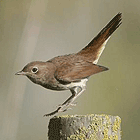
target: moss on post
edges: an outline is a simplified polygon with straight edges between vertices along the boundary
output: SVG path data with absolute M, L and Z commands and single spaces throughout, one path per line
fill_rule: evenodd
M 102 115 L 91 114 L 89 115 L 74 115 L 68 116 L 70 115 L 64 116 L 56 116 L 51 119 L 49 125 L 49 130 L 48 134 L 49 140 L 121 140 L 121 121 L 120 117 L 116 116 L 106 115 L 102 114 Z

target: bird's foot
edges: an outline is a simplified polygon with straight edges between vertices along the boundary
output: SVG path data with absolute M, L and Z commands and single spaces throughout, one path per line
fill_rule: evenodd
M 76 103 L 70 103 L 64 104 L 60 104 L 56 107 L 61 107 L 61 108 L 69 106 L 73 106 L 72 107 L 77 105 L 77 101 Z
M 67 104 L 63 104 L 59 105 L 60 109 L 59 108 L 59 112 L 64 112 L 68 110 L 73 109 L 68 107 L 73 107 L 77 105 L 77 103 L 65 103 Z
M 58 107 L 58 109 L 50 113 L 44 115 L 44 117 L 46 117 L 54 115 L 59 112 L 59 111 L 61 108 L 62 107 Z
M 63 110 L 61 109 L 60 108 L 59 112 L 65 112 L 69 110 L 72 110 L 72 108 L 67 108 Z
M 59 112 L 65 112 L 73 108 L 68 108 L 71 106 L 76 106 L 78 104 L 76 103 L 66 103 L 68 104 L 63 104 L 58 106 L 58 108 L 54 111 L 50 113 L 44 115 L 44 117 L 46 117 L 54 115 Z

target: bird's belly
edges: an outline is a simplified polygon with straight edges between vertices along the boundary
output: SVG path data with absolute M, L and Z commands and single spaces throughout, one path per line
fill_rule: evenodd
M 43 85 L 44 88 L 45 86 L 45 88 L 58 91 L 72 89 L 74 87 L 81 87 L 86 86 L 86 82 L 89 80 L 86 78 L 84 79 L 83 79 L 79 82 L 72 82 L 69 84 L 64 85 L 60 83 L 58 84 L 59 83 L 55 84 L 54 83 L 52 84 Z
M 47 88 L 47 89 L 59 91 L 64 90 L 68 90 L 68 88 L 67 87 L 62 85 L 63 84 L 56 84 L 58 85 L 52 84 L 54 85 L 50 84 L 46 84 L 48 85 L 43 85 L 43 87 Z

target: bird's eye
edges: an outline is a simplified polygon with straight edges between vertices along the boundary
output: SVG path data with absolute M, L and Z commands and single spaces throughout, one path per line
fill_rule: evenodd
M 38 68 L 37 67 L 33 67 L 31 71 L 33 72 L 31 73 L 37 73 L 38 72 Z

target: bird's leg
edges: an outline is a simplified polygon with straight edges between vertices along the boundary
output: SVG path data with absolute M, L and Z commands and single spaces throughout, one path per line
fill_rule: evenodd
M 70 106 L 70 101 L 72 101 L 73 98 L 74 98 L 75 94 L 73 94 L 62 105 L 59 105 L 59 107 L 55 111 L 52 112 L 44 115 L 44 118 L 45 116 L 47 117 L 47 116 L 51 116 L 59 112 L 64 112 L 67 111 L 69 106 Z M 72 103 L 72 102 L 71 103 Z
M 48 114 L 43 115 L 45 116 L 48 117 L 46 116 L 51 116 L 59 112 L 63 112 L 67 111 L 67 107 L 72 99 L 74 98 L 75 94 L 72 94 L 62 105 L 58 105 L 60 106 L 56 109 L 58 110 L 55 110 L 55 111 Z
M 62 104 L 60 110 L 59 108 L 60 113 L 62 110 L 62 112 L 67 110 L 69 106 L 74 106 L 77 104 L 72 104 L 76 98 L 82 94 L 85 89 L 85 87 L 80 87 L 79 86 L 80 90 L 79 92 L 77 87 L 72 89 L 71 90 L 72 96 L 71 96 Z
M 72 89 L 71 90 L 72 94 L 62 105 L 57 108 L 57 110 L 55 110 L 55 111 L 48 114 L 43 115 L 46 116 L 50 116 L 55 114 L 59 112 L 64 112 L 68 110 L 70 108 L 68 107 L 74 104 L 72 104 L 74 100 L 84 92 L 85 88 L 86 87 L 80 87 L 80 91 L 79 92 L 77 87 Z

